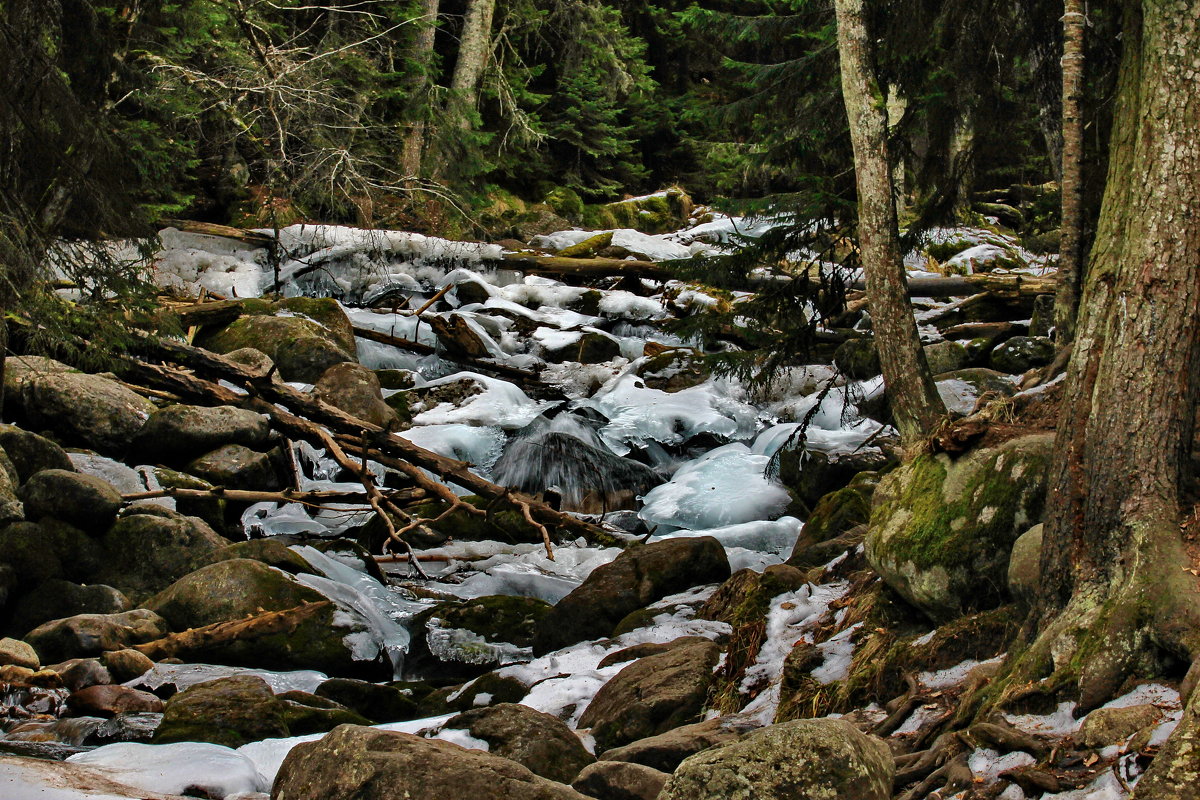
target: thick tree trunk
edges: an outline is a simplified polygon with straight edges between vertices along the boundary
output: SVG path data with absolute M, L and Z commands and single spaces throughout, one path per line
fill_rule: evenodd
M 1080 297 L 1080 290 L 1083 272 L 1083 183 L 1082 179 L 1084 138 L 1082 103 L 1084 88 L 1084 38 L 1086 21 L 1083 0 L 1065 0 L 1064 27 L 1064 50 L 1062 58 L 1062 160 L 1061 173 L 1062 231 L 1055 310 L 1056 337 L 1059 344 L 1069 343 L 1073 338 Z
M 468 113 L 476 106 L 479 87 L 491 53 L 491 31 L 495 8 L 495 0 L 469 0 L 461 35 L 459 49 L 451 84 L 453 102 L 459 104 L 459 125 L 465 129 L 470 127 Z
M 1200 655 L 1200 582 L 1190 574 L 1180 535 L 1180 497 L 1200 383 L 1200 120 L 1200 88 L 1194 76 L 1200 67 L 1200 5 L 1146 0 L 1128 7 L 1108 181 L 1063 399 L 1050 485 L 1042 561 L 1042 593 L 1034 612 L 1040 635 L 1016 663 L 1009 687 L 1038 686 L 1056 693 L 1075 686 L 1082 708 L 1092 708 L 1115 694 L 1127 677 L 1175 658 L 1194 662 Z
M 887 113 L 882 93 L 873 72 L 863 0 L 835 0 L 843 94 L 848 116 L 856 168 L 859 214 L 859 241 L 877 346 L 895 421 L 905 448 L 912 448 L 923 442 L 945 416 L 945 408 L 936 389 L 921 346 L 906 287 L 906 278 L 900 246 L 887 133 Z
M 410 102 L 417 107 L 425 104 L 424 97 L 430 86 L 429 72 L 433 67 L 435 39 L 441 0 L 422 0 L 420 11 L 420 27 L 414 41 L 410 59 L 420 71 L 410 87 Z M 426 127 L 425 120 L 419 118 L 410 122 L 403 139 L 401 159 L 402 168 L 407 179 L 412 180 L 421 177 Z

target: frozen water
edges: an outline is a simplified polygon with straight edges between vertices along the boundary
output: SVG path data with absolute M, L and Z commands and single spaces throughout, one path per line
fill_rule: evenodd
M 179 691 L 201 683 L 227 677 L 246 675 L 260 677 L 269 685 L 273 692 L 300 691 L 311 693 L 322 683 L 329 679 L 326 674 L 313 670 L 305 670 L 286 672 L 277 672 L 266 670 L 218 665 L 196 664 L 174 664 L 159 662 L 147 672 L 124 685 L 154 690 L 166 685 L 173 685 Z
M 499 426 L 474 425 L 452 423 L 448 424 L 422 425 L 396 434 L 423 448 L 443 456 L 466 462 L 475 466 L 477 471 L 484 475 L 488 472 L 502 453 L 506 440 L 505 432 Z
M 270 791 L 271 783 L 258 772 L 252 761 L 230 748 L 215 744 L 194 742 L 154 745 L 127 742 L 102 746 L 94 750 L 69 757 L 68 762 L 102 768 L 119 781 L 148 791 L 169 794 L 181 794 L 189 789 L 206 791 L 210 796 L 221 797 L 241 792 Z
M 770 459 L 765 456 L 753 454 L 745 444 L 733 443 L 712 450 L 699 458 L 680 467 L 669 482 L 653 489 L 645 495 L 640 517 L 653 528 L 704 530 L 771 518 L 779 515 L 791 500 L 788 492 L 764 476 Z
M 647 443 L 680 444 L 701 433 L 709 433 L 733 439 L 748 439 L 758 427 L 758 413 L 742 399 L 740 390 L 728 382 L 712 380 L 700 385 L 672 393 L 648 388 L 632 371 L 628 371 L 580 406 L 596 409 L 610 421 L 600 431 L 601 437 L 613 452 L 623 456 L 635 446 L 643 446 Z
M 512 430 L 522 428 L 555 403 L 547 401 L 533 401 L 518 387 L 508 382 L 470 372 L 462 372 L 451 376 L 428 382 L 425 386 L 431 388 L 455 382 L 467 378 L 482 384 L 484 391 L 469 397 L 460 405 L 456 406 L 446 403 L 418 414 L 412 421 L 419 426 L 431 425 L 462 424 L 478 426 L 497 426 L 506 430 Z
M 686 537 L 709 536 L 716 538 L 729 550 L 736 549 L 749 552 L 781 556 L 780 560 L 789 555 L 803 526 L 802 522 L 795 517 L 785 516 L 773 521 L 755 521 L 708 529 L 696 530 L 680 530 L 664 534 L 655 534 L 654 540 Z

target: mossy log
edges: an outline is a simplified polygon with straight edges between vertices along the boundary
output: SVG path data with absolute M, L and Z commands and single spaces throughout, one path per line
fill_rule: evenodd
M 237 641 L 249 640 L 282 633 L 286 634 L 294 632 L 303 622 L 331 605 L 330 600 L 305 604 L 284 610 L 270 612 L 239 620 L 217 623 L 172 634 L 147 643 L 132 647 L 155 661 L 206 648 Z

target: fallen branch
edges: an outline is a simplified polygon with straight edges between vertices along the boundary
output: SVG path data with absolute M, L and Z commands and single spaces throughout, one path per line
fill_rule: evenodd
M 305 416 L 305 428 L 317 423 L 340 435 L 360 437 L 365 433 L 371 446 L 380 456 L 377 460 L 410 476 L 416 485 L 444 499 L 451 490 L 421 472 L 427 469 L 446 481 L 458 484 L 474 494 L 491 499 L 520 511 L 522 503 L 540 524 L 553 528 L 568 538 L 583 537 L 589 541 L 607 546 L 623 546 L 622 540 L 600 527 L 558 510 L 529 496 L 493 483 L 471 471 L 471 465 L 430 451 L 365 420 L 359 419 L 316 398 L 208 351 L 176 342 L 146 339 L 146 345 L 165 358 L 241 387 L 255 397 L 249 398 L 207 381 L 202 382 L 221 391 L 222 402 L 254 408 L 277 418 L 284 415 L 298 420 L 297 413 Z M 165 370 L 172 373 L 175 388 L 200 380 L 177 370 Z M 291 413 L 274 404 L 285 406 Z
M 623 277 L 627 276 L 660 280 L 669 280 L 678 276 L 663 264 L 653 262 L 600 257 L 584 258 L 572 258 L 521 253 L 505 253 L 504 263 L 529 274 L 579 278 L 614 277 Z
M 1051 294 L 1055 292 L 1057 282 L 1055 276 L 1038 276 L 1023 274 L 1003 274 L 981 273 L 976 275 L 911 278 L 907 282 L 910 297 L 929 297 L 962 296 L 986 292 L 996 296 L 1012 299 L 1021 297 L 1028 298 L 1043 294 Z M 847 288 L 865 290 L 865 281 L 854 281 Z
M 183 232 L 232 239 L 258 247 L 270 247 L 275 241 L 272 235 L 249 230 L 216 224 L 190 220 L 170 219 L 165 219 L 160 222 L 165 226 L 173 227 Z
M 134 649 L 156 661 L 239 641 L 251 640 L 282 633 L 287 634 L 293 633 L 301 623 L 331 606 L 331 601 L 321 601 L 306 604 L 288 609 L 266 613 L 244 619 L 217 623 L 172 634 L 144 644 L 132 645 Z
M 295 503 L 318 508 L 328 504 L 364 505 L 368 503 L 368 496 L 364 493 L 331 490 L 313 491 L 285 490 L 280 492 L 235 490 L 218 486 L 211 489 L 166 488 L 158 490 L 123 495 L 124 502 L 128 503 L 161 498 L 192 499 L 223 499 L 235 502 L 255 503 L 260 502 Z M 383 496 L 390 502 L 410 502 L 426 498 L 429 493 L 419 488 L 392 491 Z

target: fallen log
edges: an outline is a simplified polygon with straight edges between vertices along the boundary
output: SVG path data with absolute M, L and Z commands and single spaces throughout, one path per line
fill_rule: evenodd
M 422 470 L 429 470 L 443 480 L 460 485 L 470 492 L 516 510 L 536 525 L 544 525 L 568 539 L 579 537 L 604 546 L 624 546 L 623 540 L 602 528 L 556 509 L 526 494 L 493 483 L 471 472 L 471 465 L 424 449 L 376 425 L 348 414 L 313 397 L 206 350 L 167 340 L 151 340 L 148 336 L 144 341 L 147 348 L 168 360 L 239 386 L 248 396 L 182 372 L 161 367 L 146 370 L 144 374 L 162 377 L 176 391 L 190 390 L 207 400 L 244 406 L 267 414 L 286 427 L 295 427 L 298 432 L 319 424 L 336 433 L 359 438 L 370 447 L 392 458 L 389 464 L 411 478 L 416 485 L 438 497 L 456 497 L 445 485 L 432 480 Z
M 319 601 L 279 611 L 269 612 L 244 619 L 217 623 L 172 634 L 150 642 L 131 647 L 156 661 L 226 644 L 236 641 L 252 640 L 278 634 L 292 634 L 303 622 L 331 606 L 331 601 Z
M 159 224 L 175 228 L 183 232 L 232 239 L 258 247 L 271 247 L 275 241 L 274 237 L 269 234 L 223 225 L 190 220 L 170 219 L 162 219 Z
M 193 304 L 172 306 L 170 310 L 179 318 L 181 324 L 184 329 L 207 326 L 221 326 L 237 320 L 243 312 L 244 304 L 241 300 L 225 300 L 213 302 L 198 302 Z
M 469 355 L 459 352 L 453 353 L 419 342 L 360 327 L 354 327 L 354 336 L 384 344 L 421 355 L 439 355 L 451 361 L 471 368 L 485 374 L 493 375 L 517 384 L 528 393 L 540 399 L 564 401 L 568 399 L 565 393 L 559 388 L 544 381 L 533 372 Z
M 1056 278 L 1052 276 L 1037 276 L 1025 274 L 1002 274 L 981 273 L 976 275 L 910 278 L 908 282 L 909 297 L 936 297 L 973 295 L 982 292 L 1009 299 L 1028 298 L 1043 294 L 1054 294 L 1056 287 Z M 865 281 L 853 281 L 848 288 L 859 290 L 865 289 Z
M 558 277 L 591 278 L 628 276 L 661 280 L 669 280 L 677 277 L 674 271 L 663 264 L 654 262 L 601 257 L 581 258 L 572 258 L 524 253 L 504 253 L 504 263 L 526 273 Z

